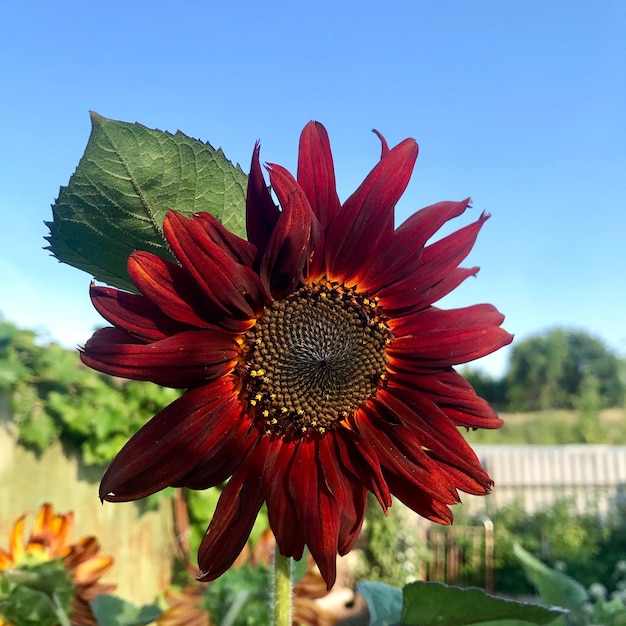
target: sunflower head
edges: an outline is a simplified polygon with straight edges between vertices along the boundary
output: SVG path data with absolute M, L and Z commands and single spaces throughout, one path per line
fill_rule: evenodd
M 50 503 L 45 503 L 40 508 L 35 518 L 27 541 L 23 540 L 26 515 L 22 515 L 15 523 L 11 531 L 8 550 L 0 549 L 0 578 L 3 570 L 20 570 L 31 571 L 40 564 L 58 562 L 60 568 L 59 586 L 66 578 L 73 590 L 71 604 L 69 608 L 72 624 L 76 626 L 96 626 L 96 622 L 88 603 L 98 595 L 110 592 L 114 586 L 99 583 L 99 579 L 106 574 L 113 564 L 113 557 L 101 555 L 99 542 L 92 536 L 83 537 L 77 543 L 72 543 L 74 524 L 74 514 L 70 512 L 66 514 L 57 514 Z
M 229 479 L 200 548 L 199 561 L 205 581 L 223 574 L 243 549 L 260 507 L 264 504 L 281 554 L 299 559 L 307 546 L 330 587 L 334 581 L 336 556 L 353 548 L 364 518 L 367 491 L 373 492 L 384 510 L 391 506 L 391 493 L 424 517 L 443 523 L 453 520 L 449 507 L 459 501 L 459 491 L 486 495 L 493 484 L 457 428 L 498 428 L 503 422 L 453 368 L 504 347 L 513 337 L 501 328 L 503 316 L 489 303 L 446 310 L 434 304 L 479 269 L 461 266 L 489 215 L 483 214 L 453 233 L 433 242 L 438 229 L 470 208 L 470 199 L 441 202 L 420 210 L 395 229 L 394 210 L 409 181 L 419 151 L 415 141 L 407 138 L 391 149 L 381 135 L 381 158 L 358 188 L 343 203 L 338 198 L 330 143 L 324 126 L 311 121 L 301 135 L 296 177 L 278 164 L 266 165 L 271 191 L 261 168 L 258 143 L 253 152 L 246 201 L 247 241 L 227 231 L 211 214 L 199 213 L 188 218 L 171 211 L 166 216 L 162 229 L 175 263 L 141 250 L 131 254 L 127 267 L 138 294 L 92 285 L 91 296 L 95 307 L 113 326 L 97 331 L 81 352 L 83 363 L 111 375 L 143 380 L 186 390 L 180 398 L 162 410 L 131 439 L 109 467 L 101 483 L 100 497 L 114 502 L 141 498 L 171 485 L 203 490 Z

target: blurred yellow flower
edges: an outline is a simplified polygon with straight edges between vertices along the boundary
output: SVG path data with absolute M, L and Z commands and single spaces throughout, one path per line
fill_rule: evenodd
M 85 536 L 76 543 L 71 543 L 74 527 L 74 513 L 55 514 L 51 504 L 46 503 L 41 506 L 33 523 L 29 539 L 24 543 L 24 529 L 26 514 L 22 515 L 15 523 L 11 532 L 9 550 L 0 549 L 0 570 L 9 569 L 19 569 L 22 565 L 38 563 L 58 559 L 62 561 L 71 579 L 75 592 L 75 597 L 72 603 L 70 619 L 72 626 L 98 626 L 89 604 L 96 596 L 112 591 L 114 586 L 101 584 L 97 581 L 113 566 L 113 557 L 100 555 L 100 544 L 94 536 Z M 0 619 L 0 626 L 7 624 Z

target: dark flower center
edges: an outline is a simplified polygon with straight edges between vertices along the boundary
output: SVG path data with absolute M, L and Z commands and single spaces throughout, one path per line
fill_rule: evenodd
M 301 434 L 313 429 L 322 434 L 335 423 L 346 418 L 371 397 L 384 379 L 387 362 L 385 347 L 391 339 L 391 334 L 375 300 L 336 284 L 325 282 L 305 286 L 284 299 L 273 301 L 247 334 L 244 350 L 244 370 L 246 399 L 258 418 L 263 420 L 266 431 L 279 434 Z

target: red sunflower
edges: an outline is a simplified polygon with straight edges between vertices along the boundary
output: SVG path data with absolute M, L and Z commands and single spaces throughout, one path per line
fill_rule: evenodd
M 122 449 L 103 476 L 100 497 L 110 501 L 136 500 L 172 485 L 204 490 L 228 480 L 198 553 L 203 580 L 212 580 L 227 570 L 245 545 L 260 507 L 266 502 L 270 522 L 281 554 L 299 559 L 307 545 L 329 588 L 334 584 L 336 556 L 352 549 L 364 519 L 367 489 L 374 493 L 384 510 L 391 505 L 391 493 L 423 517 L 447 524 L 453 519 L 448 506 L 459 502 L 459 491 L 486 495 L 493 484 L 456 427 L 497 428 L 502 421 L 452 367 L 483 356 L 509 343 L 513 337 L 500 327 L 504 317 L 490 304 L 443 311 L 432 305 L 479 269 L 458 267 L 471 249 L 487 215 L 430 245 L 426 244 L 445 222 L 463 213 L 471 201 L 442 202 L 420 210 L 394 231 L 394 207 L 409 182 L 419 149 L 414 139 L 407 139 L 390 150 L 382 136 L 382 157 L 360 186 L 342 205 L 338 199 L 330 144 L 324 126 L 310 122 L 301 134 L 297 179 L 280 165 L 267 165 L 271 186 L 281 206 L 277 208 L 263 177 L 257 144 L 253 154 L 247 194 L 247 242 L 228 231 L 210 214 L 201 213 L 188 218 L 168 212 L 162 229 L 178 264 L 140 250 L 129 256 L 128 271 L 140 295 L 92 285 L 91 296 L 96 309 L 114 326 L 98 330 L 81 351 L 83 363 L 108 374 L 185 389 L 185 393 L 146 424 Z

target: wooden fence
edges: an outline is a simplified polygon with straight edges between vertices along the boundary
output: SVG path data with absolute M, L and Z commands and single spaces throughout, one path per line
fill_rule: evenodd
M 158 593 L 169 585 L 172 561 L 176 548 L 171 501 L 164 500 L 153 510 L 145 510 L 143 503 L 99 503 L 98 486 L 102 471 L 84 466 L 76 453 L 65 450 L 57 443 L 38 456 L 17 444 L 15 431 L 10 422 L 7 405 L 0 399 L 0 547 L 9 549 L 9 534 L 16 519 L 25 512 L 30 512 L 25 529 L 26 540 L 34 516 L 43 502 L 50 502 L 58 513 L 75 512 L 75 541 L 85 535 L 94 535 L 99 539 L 104 553 L 114 557 L 115 564 L 104 580 L 117 585 L 116 594 L 137 603 L 152 602 Z

